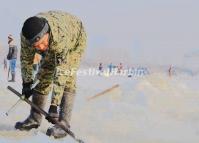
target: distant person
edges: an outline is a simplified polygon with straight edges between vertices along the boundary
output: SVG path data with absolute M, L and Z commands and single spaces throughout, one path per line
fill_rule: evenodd
M 172 66 L 171 64 L 168 70 L 169 77 L 173 76 L 172 75 Z
M 108 65 L 109 73 L 112 73 L 112 71 L 114 67 L 112 63 L 111 63 Z
M 9 61 L 9 71 L 7 72 L 11 72 L 12 78 L 12 79 L 8 81 L 10 82 L 15 82 L 16 70 L 17 53 L 18 52 L 17 47 L 14 43 L 14 40 L 11 34 L 10 36 L 9 34 L 8 39 L 9 51 L 7 57 L 7 58 Z
M 101 62 L 99 65 L 98 71 L 99 69 L 99 75 L 101 75 L 103 71 L 103 66 Z
M 123 69 L 123 65 L 124 64 L 120 63 L 117 68 L 118 68 L 118 73 L 122 73 L 121 72 Z

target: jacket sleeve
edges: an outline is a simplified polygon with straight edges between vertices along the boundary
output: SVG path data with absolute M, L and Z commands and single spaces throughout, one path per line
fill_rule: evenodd
M 28 44 L 27 44 L 25 39 L 21 34 L 21 51 L 20 55 L 21 67 L 21 71 L 22 81 L 25 82 L 29 82 L 33 80 L 33 60 L 35 52 L 34 48 L 28 46 Z
M 7 60 L 10 60 L 11 58 L 11 47 L 9 45 L 9 48 L 7 56 Z
M 68 60 L 69 60 L 68 57 L 68 52 L 69 52 L 68 48 L 65 47 L 63 51 L 61 51 L 56 54 L 55 63 L 56 64 L 55 67 L 55 73 L 53 81 L 53 86 L 52 99 L 55 99 L 51 101 L 55 103 L 51 103 L 53 104 L 57 104 L 57 105 L 61 104 L 58 102 L 62 100 L 55 100 L 57 99 L 61 99 L 62 95 L 63 95 L 64 89 L 66 85 L 66 81 L 69 76 L 73 76 L 71 74 L 71 70 L 70 66 L 72 65 L 67 64 Z M 61 46 L 64 47 L 64 45 Z

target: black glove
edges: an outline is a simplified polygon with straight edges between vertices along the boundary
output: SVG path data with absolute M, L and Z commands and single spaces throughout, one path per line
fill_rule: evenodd
M 58 120 L 59 116 L 57 110 L 57 106 L 53 105 L 51 105 L 49 109 L 48 114 L 46 117 L 46 118 L 48 121 L 49 122 L 53 123 L 51 124 L 56 124 L 56 123 Z
M 24 97 L 28 99 L 32 94 L 32 90 L 31 87 L 33 83 L 33 81 L 25 83 L 23 82 L 22 94 L 26 96 Z
M 49 115 L 48 114 L 45 118 L 47 121 L 53 124 L 56 124 L 58 122 L 58 118 L 54 118 Z

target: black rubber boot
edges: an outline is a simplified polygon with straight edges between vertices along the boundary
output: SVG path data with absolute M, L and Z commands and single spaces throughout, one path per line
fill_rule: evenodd
M 59 119 L 60 122 L 68 128 L 70 128 L 69 122 L 70 122 L 72 110 L 75 96 L 75 94 L 73 93 L 64 92 L 63 95 L 60 106 Z M 68 135 L 67 134 L 62 128 L 61 128 L 55 124 L 53 127 L 48 129 L 46 133 L 46 135 L 50 136 L 54 136 L 54 138 L 62 138 Z
M 21 122 L 17 122 L 15 125 L 15 129 L 18 129 L 22 131 L 28 131 L 34 128 L 38 128 L 40 125 L 38 122 L 28 117 L 25 121 Z
M 42 120 L 42 116 L 41 113 L 40 113 L 32 107 L 31 108 L 30 114 L 29 116 L 26 120 L 22 122 L 18 122 L 15 124 L 15 128 L 20 130 L 24 130 L 28 131 L 32 129 L 33 128 L 38 128 L 40 125 Z M 45 104 L 47 99 L 47 96 L 45 95 L 40 94 L 36 93 L 33 93 L 32 98 L 32 102 L 36 105 L 42 109 L 44 109 Z
M 57 139 L 60 138 L 66 137 L 67 135 L 67 133 L 61 128 L 55 124 L 53 127 L 48 129 L 46 133 L 46 135 L 51 136 L 52 136 Z M 68 128 L 70 127 L 64 122 L 62 120 L 61 123 L 67 127 Z

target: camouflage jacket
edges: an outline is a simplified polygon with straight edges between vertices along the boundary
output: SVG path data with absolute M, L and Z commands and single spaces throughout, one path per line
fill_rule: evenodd
M 28 47 L 25 37 L 21 34 L 21 53 L 20 57 L 21 63 L 21 74 L 23 82 L 29 82 L 34 79 L 33 78 L 33 72 L 32 74 L 33 66 L 33 62 L 34 56 L 36 52 L 45 55 L 43 58 L 42 62 L 41 67 L 37 75 L 37 79 L 41 82 L 35 88 L 39 87 L 44 89 L 43 94 L 47 94 L 47 91 L 49 91 L 50 85 L 52 82 L 57 86 L 61 86 L 66 83 L 64 83 L 60 79 L 64 78 L 63 75 L 56 75 L 56 77 L 55 78 L 56 71 L 58 68 L 64 70 L 68 59 L 67 60 L 67 55 L 76 47 L 76 43 L 78 39 L 82 26 L 82 22 L 76 17 L 67 13 L 59 11 L 48 11 L 50 12 L 40 13 L 36 16 L 45 18 L 47 20 L 50 27 L 50 34 L 49 47 L 48 49 L 45 53 L 41 53 L 34 48 L 32 47 Z

